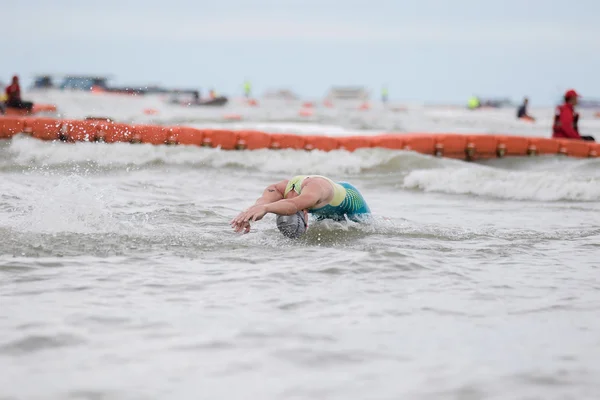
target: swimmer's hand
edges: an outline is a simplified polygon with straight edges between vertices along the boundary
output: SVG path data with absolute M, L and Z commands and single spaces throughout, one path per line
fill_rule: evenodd
M 239 232 L 244 231 L 244 233 L 248 233 L 250 230 L 250 221 L 254 222 L 262 219 L 267 212 L 265 204 L 258 204 L 260 205 L 255 205 L 246 210 L 242 212 L 230 222 L 230 226 L 231 225 L 235 232 Z

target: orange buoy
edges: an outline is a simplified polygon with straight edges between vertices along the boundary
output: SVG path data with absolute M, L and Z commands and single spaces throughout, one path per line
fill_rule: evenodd
M 396 134 L 388 134 L 384 135 L 380 135 L 373 138 L 373 146 L 381 148 L 399 150 L 404 149 L 405 143 L 404 135 Z
M 467 151 L 467 157 L 470 158 L 468 154 L 467 141 L 467 136 L 463 135 L 455 134 L 442 134 L 435 137 L 435 155 L 439 157 L 455 158 L 464 159 Z
M 553 154 L 559 154 L 560 142 L 554 139 L 550 138 L 529 138 L 528 154 L 532 155 Z
M 272 140 L 272 136 L 264 132 L 256 131 L 241 131 L 237 133 L 236 149 L 241 150 L 245 149 L 250 150 L 263 149 L 270 148 Z
M 340 145 L 340 149 L 346 150 L 352 152 L 358 149 L 362 148 L 366 148 L 373 147 L 376 142 L 373 136 L 348 136 L 344 137 L 337 138 Z
M 413 151 L 423 154 L 435 155 L 435 140 L 432 135 L 416 134 L 411 135 L 406 135 L 404 138 L 404 150 Z
M 121 123 L 105 122 L 97 122 L 96 125 L 97 126 L 96 139 L 98 141 L 102 141 L 107 143 L 122 142 L 128 142 L 132 140 L 135 140 L 134 135 L 136 127 Z
M 171 127 L 168 132 L 166 140 L 167 144 L 193 145 L 200 146 L 203 144 L 204 132 L 200 129 L 188 127 Z
M 498 140 L 496 136 L 490 135 L 467 135 L 467 154 L 472 160 L 493 158 L 497 156 L 498 150 Z
M 271 149 L 291 149 L 300 150 L 305 148 L 306 138 L 302 136 L 291 134 L 272 134 Z
M 134 129 L 134 133 L 130 140 L 141 143 L 148 143 L 156 145 L 165 144 L 169 133 L 169 129 L 164 126 L 142 125 L 137 125 Z
M 9 116 L 11 117 L 0 117 L 0 139 L 7 139 L 17 134 L 24 132 L 24 118 L 15 117 Z
M 237 121 L 242 120 L 242 116 L 238 114 L 225 114 L 224 116 L 223 114 L 223 119 L 228 120 Z
M 319 136 L 305 136 L 305 142 L 304 149 L 309 151 L 314 150 L 327 151 L 331 151 L 339 149 L 340 145 L 339 141 L 335 137 Z
M 55 112 L 58 110 L 57 109 L 56 105 L 50 104 L 34 104 L 32 108 L 32 113 L 35 114 L 42 112 Z
M 32 119 L 26 119 L 24 126 L 24 132 L 31 134 L 32 137 L 43 140 L 51 140 L 49 141 L 59 140 L 63 121 L 61 120 L 50 118 L 34 118 Z
M 143 113 L 146 115 L 155 115 L 159 114 L 159 111 L 155 109 L 151 108 L 147 108 L 143 110 Z
M 595 150 L 595 146 L 593 149 L 591 146 L 592 143 L 587 141 L 568 139 L 559 139 L 559 153 L 569 156 L 579 158 L 590 157 L 591 150 Z
M 507 136 L 498 136 L 498 151 L 501 156 L 524 156 L 528 155 L 529 149 L 529 140 L 523 137 Z
M 207 129 L 203 131 L 203 136 L 202 145 L 206 147 L 220 148 L 224 150 L 232 150 L 236 148 L 237 140 L 237 134 L 234 132 L 229 130 Z
M 59 133 L 59 139 L 68 142 L 94 142 L 98 140 L 97 134 L 98 134 L 98 121 L 72 120 L 67 120 L 62 123 Z
M 97 85 L 93 85 L 91 88 L 91 92 L 95 94 L 104 93 L 106 92 L 101 86 Z

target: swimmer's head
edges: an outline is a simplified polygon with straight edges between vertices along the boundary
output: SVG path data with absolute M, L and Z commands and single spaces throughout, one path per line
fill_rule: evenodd
M 294 239 L 298 238 L 304 234 L 308 228 L 307 220 L 307 216 L 306 212 L 299 211 L 294 214 L 290 215 L 278 215 L 276 218 L 276 223 L 277 227 L 282 234 L 287 237 Z

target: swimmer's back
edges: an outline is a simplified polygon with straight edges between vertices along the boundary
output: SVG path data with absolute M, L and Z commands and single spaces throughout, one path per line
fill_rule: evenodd
M 327 177 L 319 175 L 299 175 L 291 178 L 286 187 L 286 194 L 291 190 L 296 191 L 299 195 L 302 191 L 302 184 L 306 178 L 321 178 L 329 182 L 333 189 L 333 195 L 330 201 L 323 206 L 308 209 L 308 212 L 315 215 L 319 219 L 326 219 L 343 220 L 345 215 L 350 219 L 356 221 L 365 216 L 370 214 L 370 209 L 359 190 L 351 184 L 347 182 L 336 182 Z

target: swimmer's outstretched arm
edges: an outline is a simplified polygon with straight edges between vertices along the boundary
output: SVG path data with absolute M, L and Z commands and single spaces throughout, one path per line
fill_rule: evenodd
M 318 203 L 322 196 L 322 191 L 320 187 L 307 185 L 303 189 L 302 194 L 291 199 L 282 199 L 272 202 L 266 202 L 275 197 L 274 192 L 269 192 L 269 187 L 265 191 L 267 194 L 257 200 L 257 204 L 244 211 L 234 218 L 230 223 L 236 232 L 249 232 L 250 228 L 250 222 L 261 220 L 267 213 L 271 213 L 279 215 L 291 215 L 299 211 L 313 207 Z M 258 203 L 261 201 L 266 201 L 263 203 Z
M 275 184 L 269 185 L 263 192 L 262 196 L 256 200 L 255 205 L 272 203 L 284 199 L 284 192 L 288 181 L 284 180 L 279 182 Z
M 288 181 L 284 180 L 277 183 L 270 185 L 264 189 L 263 194 L 255 201 L 254 205 L 238 214 L 235 218 L 229 222 L 236 232 L 240 232 L 242 231 L 249 232 L 250 228 L 250 225 L 248 221 L 245 217 L 249 211 L 261 206 L 282 200 L 284 197 L 284 192 Z
M 267 213 L 271 213 L 279 215 L 291 215 L 297 212 L 311 208 L 317 204 L 321 197 L 321 193 L 313 188 L 308 188 L 308 187 L 303 190 L 302 194 L 297 197 L 290 199 L 284 199 L 268 204 L 264 205 L 265 214 Z

